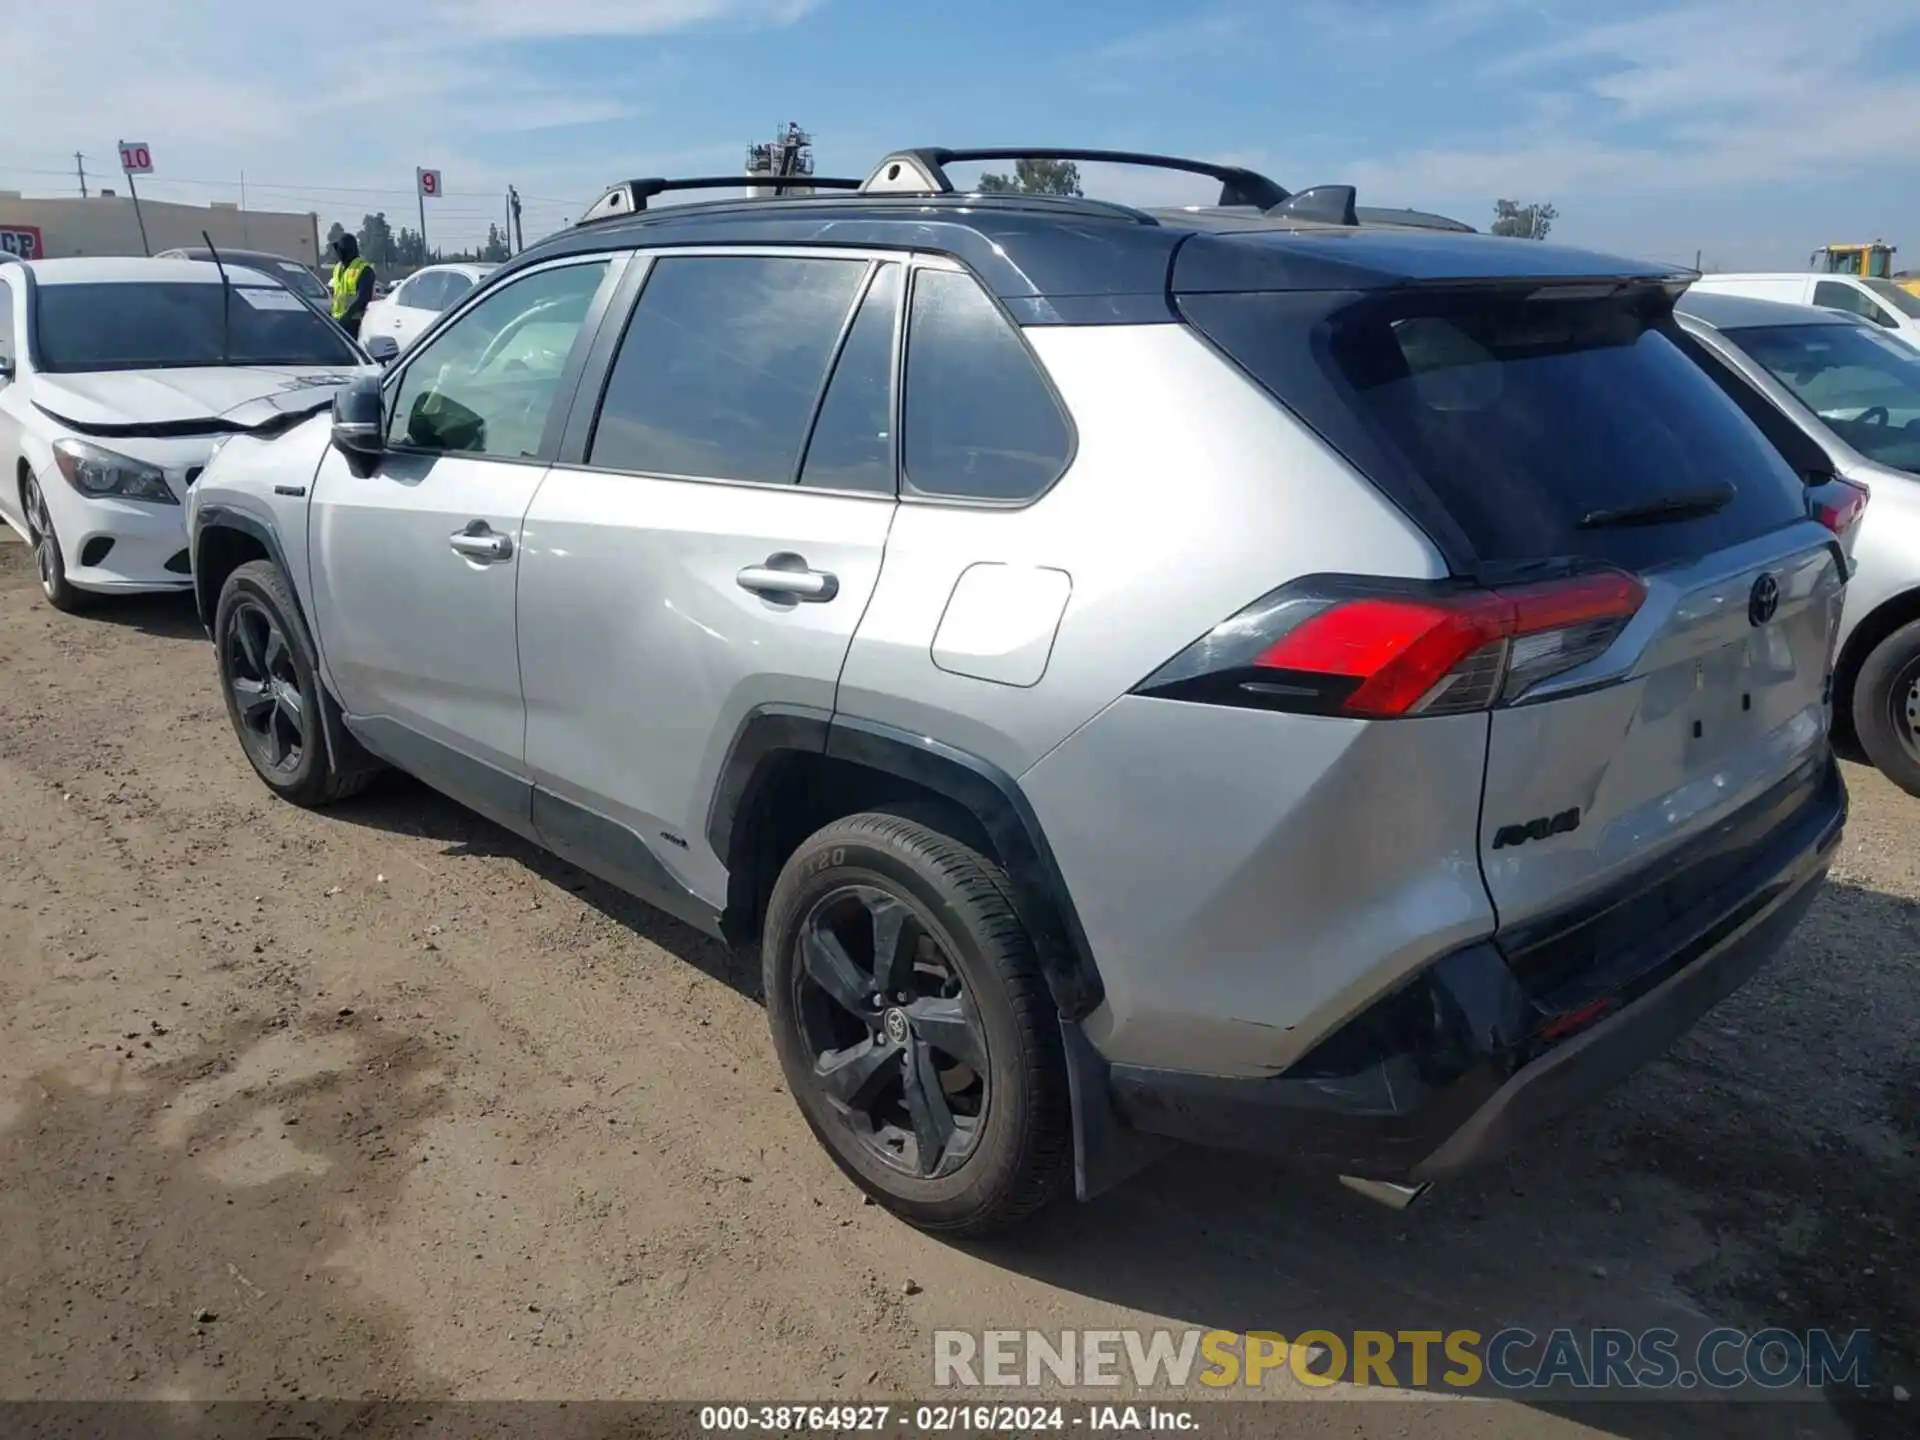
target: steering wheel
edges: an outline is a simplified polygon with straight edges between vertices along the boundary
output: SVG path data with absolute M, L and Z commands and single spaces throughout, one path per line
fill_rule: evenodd
M 1876 405 L 1865 410 L 1857 417 L 1858 423 L 1871 424 L 1885 426 L 1890 424 L 1890 414 L 1886 406 Z

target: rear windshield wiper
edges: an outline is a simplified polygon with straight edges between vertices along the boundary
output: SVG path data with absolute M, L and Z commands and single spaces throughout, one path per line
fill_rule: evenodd
M 1584 514 L 1576 527 L 1585 530 L 1652 524 L 1703 517 L 1717 512 L 1733 500 L 1738 492 L 1731 484 L 1660 496 L 1625 506 L 1594 509 Z

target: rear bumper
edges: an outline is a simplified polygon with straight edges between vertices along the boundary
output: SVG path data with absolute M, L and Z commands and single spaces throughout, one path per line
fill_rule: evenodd
M 1714 897 L 1637 934 L 1609 933 L 1609 952 L 1570 990 L 1565 977 L 1546 1001 L 1524 984 L 1499 948 L 1486 941 L 1452 952 L 1321 1043 L 1297 1065 L 1274 1078 L 1231 1078 L 1121 1064 L 1108 1068 L 1108 1089 L 1117 1119 L 1135 1130 L 1203 1144 L 1273 1153 L 1313 1170 L 1406 1183 L 1445 1178 L 1497 1154 L 1528 1129 L 1618 1083 L 1664 1050 L 1716 1003 L 1744 984 L 1775 951 L 1815 899 L 1844 827 L 1848 799 L 1836 765 L 1827 756 L 1764 804 L 1793 803 Z M 1578 984 L 1605 976 L 1607 988 Z

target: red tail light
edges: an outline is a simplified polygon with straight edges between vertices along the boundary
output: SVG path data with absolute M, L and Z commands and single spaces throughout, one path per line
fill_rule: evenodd
M 1816 498 L 1813 504 L 1815 519 L 1837 535 L 1844 535 L 1862 516 L 1871 494 L 1865 487 L 1837 478 L 1820 488 L 1828 493 L 1827 498 Z
M 1142 685 L 1139 692 L 1160 697 L 1303 712 L 1380 718 L 1477 710 L 1515 699 L 1539 682 L 1595 658 L 1607 648 L 1643 603 L 1646 588 L 1631 575 L 1610 571 L 1521 587 L 1481 590 L 1360 582 L 1339 578 L 1301 582 L 1268 595 L 1194 643 Z

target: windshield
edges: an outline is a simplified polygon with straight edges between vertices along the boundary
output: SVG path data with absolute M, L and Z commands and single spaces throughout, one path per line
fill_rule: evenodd
M 240 365 L 301 365 L 354 366 L 363 362 L 340 329 L 283 289 L 241 284 L 233 287 L 224 339 L 222 285 L 190 283 L 89 283 L 41 285 L 35 289 L 34 329 L 38 367 L 53 373 Z
M 1856 324 L 1740 328 L 1725 332 L 1851 447 L 1878 463 L 1920 474 L 1920 352 L 1899 338 Z
M 1886 279 L 1868 278 L 1863 282 L 1873 294 L 1908 317 L 1920 318 L 1920 298 L 1898 284 Z

